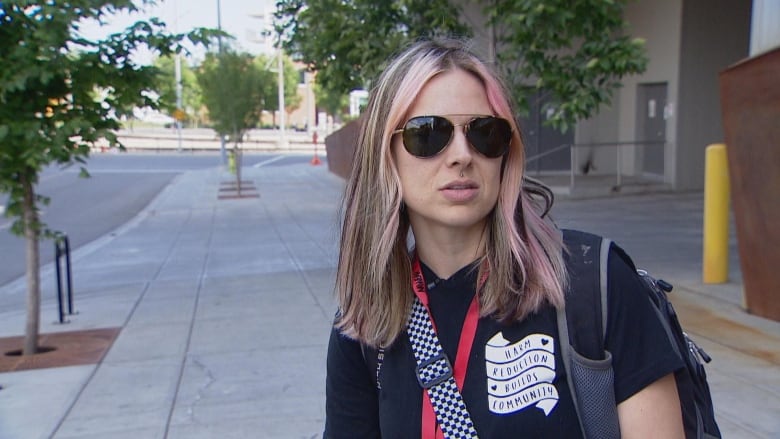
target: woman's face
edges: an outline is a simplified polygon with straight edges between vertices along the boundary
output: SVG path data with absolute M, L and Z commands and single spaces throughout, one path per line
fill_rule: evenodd
M 493 115 L 484 87 L 475 76 L 461 69 L 455 69 L 436 75 L 424 86 L 409 110 L 405 120 L 416 116 L 429 115 L 444 116 L 456 125 L 451 141 L 445 149 L 433 157 L 419 158 L 412 155 L 404 147 L 401 133 L 393 136 L 392 143 L 392 152 L 398 168 L 405 203 L 412 227 L 416 235 L 429 232 L 474 231 L 481 233 L 487 217 L 496 204 L 499 192 L 502 158 L 487 158 L 471 147 L 465 137 L 462 125 L 471 120 L 474 115 Z

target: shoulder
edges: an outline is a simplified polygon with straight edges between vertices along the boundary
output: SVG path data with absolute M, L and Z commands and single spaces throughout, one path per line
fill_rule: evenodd
M 600 307 L 607 319 L 607 332 L 617 316 L 627 317 L 627 324 L 631 324 L 631 316 L 649 317 L 655 314 L 647 286 L 638 274 L 636 266 L 631 257 L 620 245 L 609 239 L 595 234 L 574 230 L 564 230 L 563 235 L 567 253 L 567 266 L 570 278 L 570 293 L 567 297 L 567 305 L 570 299 L 593 305 L 584 307 L 589 310 L 595 309 L 598 315 Z
M 334 326 L 331 330 L 328 351 L 328 356 L 329 362 L 332 360 L 340 362 L 357 363 L 363 363 L 366 348 L 362 343 L 347 336 Z
M 570 282 L 570 288 L 575 289 L 590 288 L 597 292 L 608 287 L 611 291 L 615 286 L 631 284 L 633 291 L 642 289 L 634 287 L 641 286 L 641 282 L 636 271 L 636 267 L 631 257 L 618 244 L 607 238 L 594 234 L 578 230 L 562 229 L 565 256 Z M 606 284 L 602 285 L 605 280 Z
M 360 343 L 340 333 L 337 328 L 333 328 L 331 332 L 327 358 L 326 391 L 326 416 L 324 437 L 338 437 L 371 438 L 380 436 L 378 419 L 377 398 L 375 386 L 369 374 L 364 355 L 363 347 Z
M 606 260 L 607 252 L 612 252 L 613 245 L 610 240 L 598 235 L 578 230 L 568 229 L 562 229 L 563 255 L 570 281 L 574 285 L 585 280 L 589 282 L 598 282 L 602 261 Z M 589 287 L 593 285 L 586 285 Z
M 633 262 L 624 250 L 616 245 L 612 245 L 609 252 L 607 272 L 608 276 L 607 306 L 608 312 L 605 343 L 606 349 L 613 354 L 613 367 L 615 375 L 615 393 L 617 402 L 622 402 L 659 379 L 682 367 L 682 363 L 667 333 L 659 316 L 658 310 L 651 299 L 649 288 L 639 275 Z

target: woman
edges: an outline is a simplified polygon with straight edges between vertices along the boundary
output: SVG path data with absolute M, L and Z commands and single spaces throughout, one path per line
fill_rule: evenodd
M 434 382 L 447 376 L 427 375 L 429 367 L 450 364 L 460 397 L 473 428 L 462 437 L 582 437 L 561 359 L 554 310 L 562 305 L 568 278 L 560 232 L 547 219 L 528 186 L 523 186 L 524 150 L 506 92 L 496 74 L 467 49 L 463 41 L 419 41 L 393 60 L 378 80 L 369 101 L 346 194 L 336 287 L 339 311 L 329 345 L 325 437 L 382 437 L 386 438 L 443 437 L 439 420 L 456 410 L 432 407 L 439 397 L 422 388 L 445 388 Z M 606 348 L 612 352 L 619 422 L 623 437 L 683 437 L 680 409 L 673 373 L 680 365 L 646 299 L 639 294 L 633 270 L 619 258 L 609 256 L 609 314 Z M 431 321 L 445 355 L 418 366 L 420 354 L 415 321 Z M 541 361 L 528 356 L 514 358 L 515 370 L 491 367 L 496 345 L 510 347 L 519 352 L 535 343 L 551 354 Z M 545 403 L 536 405 L 506 396 L 514 390 L 545 394 Z M 424 319 L 409 318 L 420 303 Z

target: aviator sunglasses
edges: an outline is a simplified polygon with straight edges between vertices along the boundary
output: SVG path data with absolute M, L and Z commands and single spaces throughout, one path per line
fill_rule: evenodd
M 486 115 L 473 116 L 471 120 L 465 123 L 457 124 L 442 116 L 427 115 L 429 116 L 416 116 L 407 121 L 403 128 L 395 130 L 393 134 L 401 133 L 405 149 L 411 154 L 419 158 L 427 158 L 435 156 L 446 148 L 453 138 L 455 126 L 464 126 L 464 134 L 472 147 L 481 154 L 489 158 L 497 158 L 503 156 L 508 150 L 511 139 L 512 131 L 510 123 L 502 118 Z

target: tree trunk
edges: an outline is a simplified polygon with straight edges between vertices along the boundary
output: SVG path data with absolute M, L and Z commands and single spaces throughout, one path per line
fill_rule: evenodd
M 237 194 L 239 198 L 241 197 L 242 187 L 241 165 L 242 163 L 242 153 L 238 143 L 234 143 L 234 152 L 236 171 L 236 182 Z
M 35 205 L 35 196 L 33 184 L 29 174 L 22 173 L 19 178 L 24 190 L 23 213 L 24 234 L 26 241 L 26 261 L 27 295 L 27 315 L 25 336 L 23 350 L 23 355 L 34 355 L 38 349 L 38 342 L 40 321 L 40 280 L 39 267 L 40 263 L 39 254 L 39 232 L 38 215 Z
M 241 152 L 239 146 L 240 133 L 234 124 L 233 134 L 234 144 L 233 148 L 234 154 L 234 159 L 236 171 L 236 185 L 237 195 L 240 199 L 242 190 L 241 181 Z

